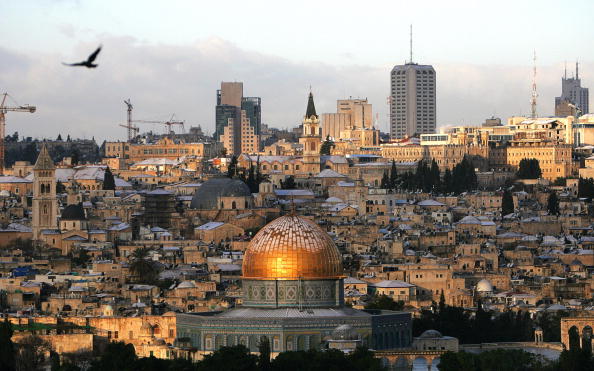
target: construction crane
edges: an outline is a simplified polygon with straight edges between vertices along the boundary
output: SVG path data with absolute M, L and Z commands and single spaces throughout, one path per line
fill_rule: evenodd
M 8 112 L 26 112 L 33 113 L 37 110 L 35 106 L 25 105 L 9 106 L 5 105 L 7 97 L 9 97 L 8 93 L 2 93 L 2 99 L 0 103 L 0 175 L 4 175 L 4 168 L 5 146 L 5 114 Z
M 170 120 L 166 121 L 146 120 L 133 120 L 133 122 L 138 123 L 158 124 L 162 124 L 166 126 L 167 126 L 167 135 L 172 135 L 176 133 L 172 130 L 172 126 L 177 125 L 181 127 L 182 131 L 182 133 L 185 133 L 185 123 L 186 122 L 182 121 L 173 120 L 173 115 Z
M 124 100 L 125 105 L 126 103 L 127 109 L 127 124 L 120 124 L 119 126 L 126 128 L 127 128 L 127 142 L 131 142 L 134 137 L 135 137 L 139 130 L 139 128 L 138 127 L 133 125 L 132 114 L 133 106 L 131 103 L 130 99 L 126 100 Z
M 180 121 L 174 120 L 174 115 L 172 115 L 171 119 L 167 121 L 145 120 L 132 120 L 132 114 L 133 106 L 131 103 L 130 99 L 124 101 L 127 107 L 127 123 L 118 125 L 127 129 L 128 138 L 128 142 L 131 142 L 134 137 L 139 133 L 139 127 L 133 124 L 135 123 L 162 124 L 167 126 L 167 135 L 174 134 L 171 126 L 177 125 L 181 126 L 183 132 L 185 133 L 184 121 Z

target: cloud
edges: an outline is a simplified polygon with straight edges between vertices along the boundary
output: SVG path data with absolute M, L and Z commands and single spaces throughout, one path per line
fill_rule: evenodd
M 208 132 L 213 132 L 216 93 L 221 81 L 244 81 L 244 95 L 262 97 L 264 123 L 277 127 L 293 127 L 299 123 L 305 110 L 309 85 L 313 88 L 318 112 L 335 112 L 337 99 L 348 97 L 367 97 L 379 114 L 380 129 L 388 130 L 386 98 L 389 93 L 389 72 L 392 66 L 375 66 L 359 65 L 337 66 L 321 63 L 301 63 L 241 48 L 221 38 L 208 38 L 189 45 L 146 44 L 130 37 L 102 36 L 104 48 L 98 59 L 99 68 L 93 70 L 63 67 L 59 62 L 83 60 L 99 44 L 81 43 L 69 55 L 49 54 L 24 54 L 0 48 L 0 60 L 4 61 L 0 74 L 1 86 L 21 103 L 29 103 L 38 106 L 36 114 L 11 113 L 7 115 L 7 134 L 18 130 L 21 135 L 37 137 L 55 137 L 60 133 L 78 137 L 105 139 L 125 139 L 125 129 L 117 126 L 127 118 L 123 100 L 130 98 L 134 105 L 134 119 L 168 119 L 173 112 L 179 120 L 186 120 L 186 127 L 199 124 Z M 439 125 L 464 124 L 479 124 L 492 114 L 504 118 L 529 111 L 531 72 L 530 66 L 513 66 L 454 64 L 435 65 L 438 81 L 438 121 Z M 561 65 L 540 67 L 538 74 L 540 113 L 552 114 L 554 97 L 560 89 Z M 594 65 L 583 66 L 582 71 L 591 70 Z

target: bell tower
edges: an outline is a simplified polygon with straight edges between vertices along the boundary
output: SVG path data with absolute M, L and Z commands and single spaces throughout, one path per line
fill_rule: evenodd
M 34 178 L 33 185 L 32 214 L 32 221 L 33 239 L 38 240 L 42 230 L 51 229 L 58 229 L 57 216 L 57 203 L 56 190 L 55 167 L 53 162 L 48 152 L 44 143 L 33 169 Z
M 302 123 L 303 131 L 302 135 L 298 141 L 303 145 L 303 173 L 311 175 L 319 174 L 320 170 L 320 150 L 321 144 L 320 121 L 315 108 L 312 91 L 310 91 L 306 113 Z

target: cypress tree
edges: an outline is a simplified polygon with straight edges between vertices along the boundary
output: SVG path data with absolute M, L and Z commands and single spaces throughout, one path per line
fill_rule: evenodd
M 396 189 L 398 185 L 398 177 L 397 170 L 395 162 L 395 160 L 392 160 L 392 164 L 390 172 L 389 181 L 389 185 L 391 189 Z
M 390 179 L 388 176 L 388 175 L 387 171 L 384 171 L 381 181 L 381 188 L 384 189 L 391 189 Z
M 104 175 L 103 186 L 103 190 L 115 190 L 115 180 L 113 175 L 109 167 L 106 168 Z
M 513 213 L 515 208 L 514 207 L 513 197 L 510 191 L 506 189 L 503 194 L 502 199 L 502 216 L 507 215 Z
M 547 208 L 550 215 L 559 215 L 559 201 L 556 192 L 552 191 L 549 195 L 548 197 L 547 204 Z

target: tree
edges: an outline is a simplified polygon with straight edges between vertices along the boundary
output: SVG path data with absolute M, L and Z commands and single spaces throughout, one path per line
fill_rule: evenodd
M 268 371 L 271 369 L 270 352 L 271 352 L 270 343 L 267 336 L 262 336 L 258 345 L 259 355 L 258 364 L 260 371 Z
M 389 185 L 390 189 L 396 189 L 398 186 L 398 175 L 395 160 L 392 160 L 392 163 L 389 176 Z
M 90 371 L 119 370 L 131 370 L 137 359 L 134 347 L 132 344 L 127 344 L 123 342 L 110 342 L 106 347 L 101 357 L 92 364 Z
M 369 309 L 390 310 L 397 311 L 402 310 L 404 306 L 404 302 L 400 301 L 396 302 L 390 297 L 386 295 L 380 295 L 378 296 L 374 296 L 372 300 L 365 306 L 365 309 Z
M 432 191 L 436 191 L 439 192 L 441 188 L 440 183 L 441 179 L 440 178 L 440 172 L 439 167 L 435 159 L 433 159 L 431 164 L 430 173 L 430 178 L 432 187 Z
M 103 190 L 115 190 L 115 180 L 113 175 L 109 167 L 107 167 L 104 174 L 103 185 Z
M 537 179 L 541 177 L 542 173 L 539 165 L 539 161 L 534 158 L 527 159 L 525 158 L 520 161 L 518 170 L 517 175 L 520 179 Z
M 591 201 L 594 196 L 594 179 L 590 178 L 585 179 L 583 178 L 579 178 L 578 183 L 578 197 L 583 198 L 587 198 Z
M 42 365 L 45 361 L 45 354 L 51 350 L 50 344 L 46 341 L 35 335 L 31 335 L 21 339 L 17 345 L 16 360 L 16 371 L 28 371 L 41 370 L 43 369 Z
M 388 171 L 384 171 L 381 181 L 381 185 L 380 188 L 383 189 L 391 189 L 390 179 L 387 172 Z
M 228 346 L 222 347 L 214 352 L 205 356 L 197 365 L 197 371 L 227 370 L 232 371 L 254 371 L 258 370 L 257 359 L 255 355 L 250 354 L 249 350 L 244 345 L 238 345 L 234 346 Z
M 61 134 L 59 134 L 56 140 L 57 141 L 62 141 L 62 137 Z
M 14 345 L 11 339 L 13 334 L 12 326 L 7 317 L 6 316 L 4 320 L 0 325 L 0 370 L 13 371 L 15 370 L 15 358 Z
M 132 255 L 132 262 L 130 265 L 130 270 L 134 277 L 136 282 L 150 283 L 154 282 L 157 276 L 157 270 L 152 262 L 148 260 L 149 250 L 148 248 L 137 248 Z
M 332 140 L 328 134 L 325 140 L 322 144 L 320 148 L 320 155 L 331 155 L 331 151 L 335 146 L 334 142 Z
M 547 209 L 550 215 L 559 215 L 560 212 L 559 207 L 559 200 L 556 193 L 557 192 L 551 191 L 548 197 L 547 204 Z
M 502 216 L 507 215 L 513 213 L 515 209 L 514 204 L 513 197 L 510 191 L 506 189 L 503 194 L 502 199 Z
M 233 155 L 231 159 L 230 163 L 228 167 L 227 175 L 229 178 L 233 178 L 236 177 L 238 169 L 238 161 L 237 156 Z
M 452 191 L 452 174 L 450 169 L 446 169 L 444 173 L 444 175 L 441 188 L 442 192 L 447 193 L 451 193 Z
M 281 189 L 295 189 L 296 187 L 295 178 L 291 175 L 286 178 L 285 181 L 281 181 Z

